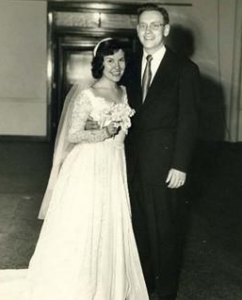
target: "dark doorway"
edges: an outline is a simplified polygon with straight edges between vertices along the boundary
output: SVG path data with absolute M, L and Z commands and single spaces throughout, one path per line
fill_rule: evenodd
M 48 7 L 49 11 L 49 55 L 48 59 L 51 71 L 49 78 L 49 123 L 48 125 L 49 139 L 53 141 L 55 137 L 59 121 L 66 96 L 71 87 L 76 84 L 86 86 L 93 80 L 91 74 L 90 65 L 92 58 L 92 52 L 94 47 L 99 40 L 106 37 L 112 37 L 119 38 L 123 46 L 127 53 L 134 51 L 138 43 L 136 36 L 136 6 L 132 5 L 116 5 L 106 4 L 101 6 L 94 3 L 88 4 L 50 2 Z

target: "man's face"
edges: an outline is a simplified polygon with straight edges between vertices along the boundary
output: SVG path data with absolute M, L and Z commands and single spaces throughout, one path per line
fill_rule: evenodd
M 157 11 L 145 11 L 140 15 L 139 20 L 137 27 L 137 31 L 139 39 L 143 46 L 145 51 L 150 54 L 154 53 L 164 45 L 164 39 L 169 33 L 170 28 L 169 24 L 165 25 L 164 22 L 163 17 L 161 13 Z

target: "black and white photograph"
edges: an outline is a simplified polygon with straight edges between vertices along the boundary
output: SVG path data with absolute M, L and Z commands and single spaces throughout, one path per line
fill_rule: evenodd
M 242 56 L 242 0 L 168 0 L 164 1 L 134 0 L 0 0 L 0 241 L 0 300 L 242 300 Z

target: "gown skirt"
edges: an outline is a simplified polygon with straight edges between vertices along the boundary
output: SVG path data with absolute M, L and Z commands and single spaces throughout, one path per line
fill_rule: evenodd
M 76 144 L 64 162 L 54 189 L 51 201 L 40 235 L 34 254 L 31 259 L 28 269 L 24 270 L 0 270 L 0 300 L 149 300 L 143 276 L 135 240 L 131 222 L 131 214 L 127 183 L 125 159 L 123 143 L 117 143 L 113 137 L 100 142 Z

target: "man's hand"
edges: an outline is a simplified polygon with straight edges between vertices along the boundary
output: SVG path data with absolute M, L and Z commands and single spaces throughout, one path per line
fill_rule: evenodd
M 175 169 L 171 169 L 168 174 L 166 181 L 166 183 L 170 183 L 168 184 L 168 188 L 178 188 L 184 185 L 186 180 L 186 173 Z
M 89 119 L 87 120 L 85 126 L 85 130 L 99 130 L 100 128 L 100 127 L 97 121 L 95 121 L 91 118 L 87 118 Z

